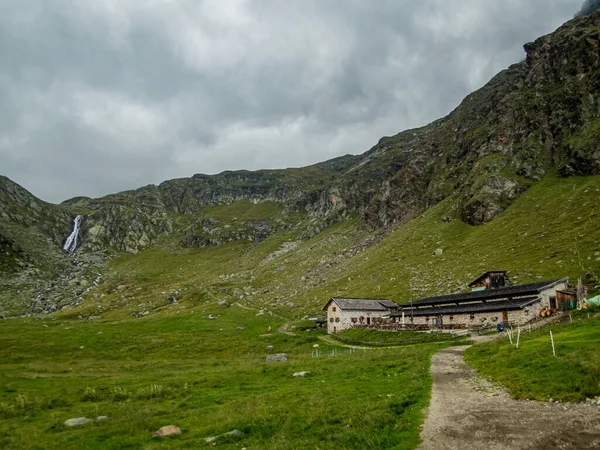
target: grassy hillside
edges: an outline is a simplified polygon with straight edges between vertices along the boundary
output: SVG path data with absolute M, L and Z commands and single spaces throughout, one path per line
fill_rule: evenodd
M 218 442 L 221 448 L 290 449 L 415 448 L 419 441 L 419 426 L 430 395 L 429 355 L 445 344 L 430 344 L 413 348 L 358 351 L 337 348 L 335 357 L 330 354 L 335 347 L 320 341 L 313 332 L 303 332 L 297 336 L 278 334 L 263 336 L 270 325 L 274 331 L 283 322 L 270 316 L 259 316 L 238 307 L 224 308 L 213 302 L 211 306 L 192 310 L 181 305 L 170 305 L 164 315 L 124 321 L 79 321 L 52 318 L 4 321 L 0 339 L 0 447 L 5 449 L 208 448 L 202 439 L 238 429 L 244 433 L 244 437 Z M 153 431 L 170 424 L 178 425 L 183 432 L 182 436 L 164 441 L 150 438 Z M 62 426 L 65 420 L 76 417 L 94 418 L 108 415 L 108 420 L 73 428 Z M 274 345 L 274 352 L 286 352 L 290 359 L 288 363 L 266 363 L 267 345 Z M 315 343 L 320 343 L 321 358 L 311 358 Z M 310 370 L 309 376 L 293 378 L 292 373 Z
M 518 349 L 510 344 L 507 338 L 491 343 L 475 346 L 466 351 L 465 358 L 480 374 L 506 386 L 512 395 L 521 399 L 525 398 L 546 401 L 550 398 L 565 401 L 585 401 L 587 397 L 593 399 L 600 395 L 600 316 L 598 309 L 590 312 L 590 319 L 586 311 L 573 313 L 574 322 L 547 327 L 531 333 L 522 332 Z M 553 356 L 549 331 L 552 330 L 556 349 L 556 357 Z
M 442 294 L 465 290 L 467 284 L 483 272 L 490 270 L 507 270 L 515 284 L 570 276 L 574 281 L 581 275 L 594 291 L 600 275 L 600 213 L 597 202 L 600 191 L 600 177 L 584 177 L 564 179 L 548 177 L 520 196 L 510 208 L 491 223 L 476 227 L 468 225 L 457 219 L 452 199 L 439 204 L 417 219 L 399 228 L 383 240 L 363 253 L 343 263 L 332 272 L 325 283 L 314 291 L 321 298 L 339 295 L 388 297 L 399 301 L 419 298 L 428 295 Z M 443 249 L 443 256 L 433 256 L 435 249 Z
M 204 210 L 202 214 L 219 220 L 221 229 L 234 230 L 247 220 L 276 219 L 288 224 L 260 243 L 247 240 L 236 240 L 217 247 L 184 249 L 178 237 L 169 236 L 158 245 L 137 255 L 124 255 L 114 260 L 105 278 L 107 282 L 87 295 L 83 310 L 66 310 L 64 314 L 104 315 L 118 317 L 133 315 L 140 311 L 160 312 L 172 292 L 180 291 L 179 300 L 190 307 L 219 299 L 239 303 L 249 308 L 270 310 L 291 318 L 317 314 L 328 298 L 335 296 L 382 297 L 401 302 L 429 295 L 450 293 L 465 290 L 467 283 L 486 270 L 507 270 L 515 284 L 569 276 L 574 281 L 581 276 L 592 292 L 596 291 L 600 272 L 600 212 L 596 203 L 600 189 L 600 177 L 559 178 L 547 177 L 520 196 L 510 208 L 491 223 L 476 227 L 468 225 L 457 218 L 452 198 L 439 204 L 420 217 L 386 235 L 372 235 L 357 216 L 348 218 L 307 239 L 307 232 L 312 226 L 309 218 L 298 214 L 291 215 L 273 205 L 254 205 L 244 202 Z M 444 250 L 441 256 L 432 255 L 436 249 Z

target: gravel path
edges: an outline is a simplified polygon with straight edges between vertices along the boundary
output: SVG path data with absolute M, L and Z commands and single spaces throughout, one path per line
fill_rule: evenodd
M 566 405 L 514 400 L 501 388 L 482 379 L 464 362 L 463 355 L 466 347 L 454 347 L 440 351 L 432 357 L 431 369 L 433 380 L 431 403 L 421 434 L 424 443 L 418 448 L 425 450 L 454 449 L 459 450 L 478 449 L 600 449 L 600 407 L 583 404 L 572 404 Z

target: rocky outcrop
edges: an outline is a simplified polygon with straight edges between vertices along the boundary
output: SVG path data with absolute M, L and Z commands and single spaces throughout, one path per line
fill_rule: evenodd
M 136 253 L 154 243 L 159 236 L 173 232 L 173 226 L 170 218 L 167 213 L 159 209 L 154 210 L 133 205 L 109 205 L 85 217 L 82 229 L 82 246 L 83 250 L 98 251 L 108 248 L 112 248 L 123 252 Z
M 318 212 L 334 207 L 332 202 L 327 203 L 330 193 L 335 195 L 336 203 L 344 205 L 344 211 L 361 211 L 372 226 L 385 226 L 406 221 L 444 199 L 454 195 L 463 220 L 475 225 L 490 221 L 505 209 L 518 194 L 549 173 L 556 172 L 562 176 L 600 174 L 599 152 L 596 144 L 600 136 L 600 13 L 579 17 L 569 22 L 552 34 L 525 45 L 525 60 L 500 73 L 481 89 L 467 97 L 458 108 L 445 118 L 419 129 L 406 131 L 382 140 L 320 196 Z
M 593 14 L 595 12 L 600 9 L 600 0 L 585 0 L 583 5 L 581 11 L 576 14 L 576 17 L 581 16 Z

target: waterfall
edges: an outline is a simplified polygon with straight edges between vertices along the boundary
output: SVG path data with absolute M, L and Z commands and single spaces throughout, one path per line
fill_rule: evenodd
M 76 250 L 77 245 L 77 241 L 80 227 L 83 217 L 78 215 L 74 221 L 73 231 L 67 239 L 62 249 L 72 252 Z

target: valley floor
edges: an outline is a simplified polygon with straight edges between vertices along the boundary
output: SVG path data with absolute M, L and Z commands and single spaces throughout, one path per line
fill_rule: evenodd
M 434 450 L 447 449 L 451 450 L 508 449 L 573 449 L 596 448 L 600 447 L 600 407 L 583 404 L 574 404 L 567 407 L 561 404 L 514 400 L 504 390 L 480 377 L 462 360 L 466 346 L 444 349 L 433 356 L 431 369 L 433 382 L 431 402 L 421 435 L 423 442 L 419 449 L 424 450 Z

